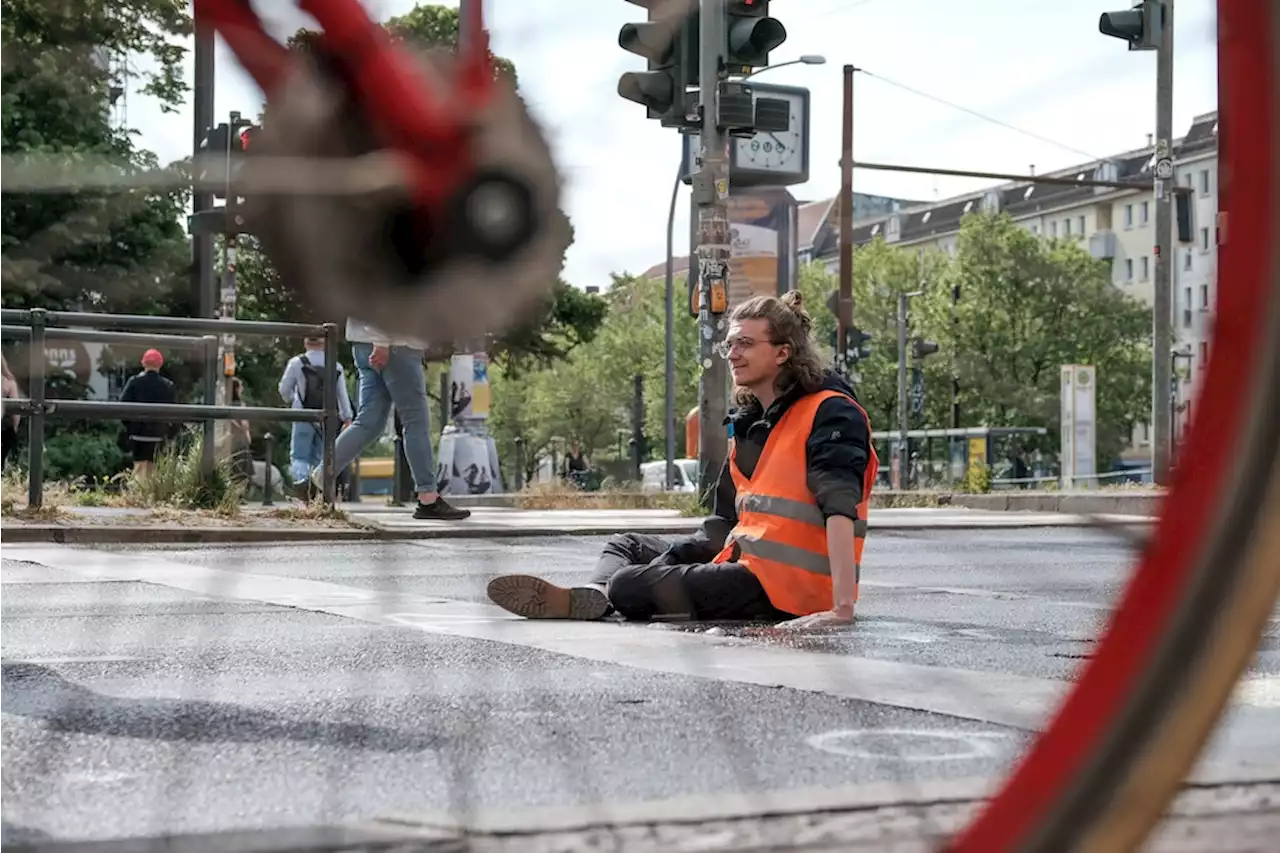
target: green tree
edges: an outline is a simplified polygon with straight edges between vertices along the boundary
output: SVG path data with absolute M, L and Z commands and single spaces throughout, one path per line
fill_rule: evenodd
M 868 344 L 871 355 L 857 365 L 856 393 L 875 431 L 897 428 L 897 326 L 898 294 L 905 292 L 937 289 L 947 262 L 946 257 L 936 252 L 915 253 L 899 250 L 878 239 L 853 253 L 853 277 L 854 325 L 873 336 Z M 828 358 L 833 355 L 830 343 L 837 326 L 836 316 L 827 307 L 828 296 L 837 290 L 837 279 L 817 263 L 801 269 L 798 284 L 814 322 L 815 336 Z M 923 360 L 927 388 L 941 389 L 939 355 Z M 922 322 L 917 304 L 912 303 L 911 336 L 933 337 L 931 326 Z M 938 423 L 941 395 L 926 395 L 926 422 Z
M 1134 424 L 1145 418 L 1151 400 L 1151 309 L 1113 286 L 1108 262 L 1094 259 L 1077 242 L 1069 240 L 1046 241 L 1018 226 L 1006 215 L 972 215 L 962 224 L 957 255 L 942 286 L 931 290 L 924 310 L 934 337 L 955 355 L 960 379 L 960 403 L 965 425 L 1046 427 L 1049 433 L 1038 444 L 1057 451 L 1060 420 L 1060 367 L 1064 364 L 1093 364 L 1097 369 L 1097 446 L 1100 464 L 1106 465 L 1127 445 Z M 960 298 L 952 325 L 951 285 L 960 286 Z
M 551 437 L 580 442 L 588 454 L 614 458 L 618 431 L 630 432 L 635 375 L 643 377 L 648 458 L 661 458 L 665 451 L 665 298 L 663 282 L 624 274 L 613 276 L 613 284 L 602 300 L 608 311 L 595 338 L 574 350 L 562 365 L 513 373 L 504 370 L 495 384 L 492 427 L 504 459 L 513 459 L 515 437 L 524 439 L 526 466 L 530 474 L 549 453 Z M 674 334 L 676 347 L 676 455 L 683 455 L 683 419 L 688 410 L 697 404 L 699 371 L 695 320 L 685 311 L 677 310 Z
M 186 0 L 87 0 L 77 3 L 50 3 L 43 0 L 5 0 L 0 8 L 0 32 L 5 48 L 0 115 L 0 146 L 5 154 L 107 164 L 123 176 L 158 168 L 155 155 L 136 146 L 133 131 L 112 122 L 109 108 L 123 88 L 107 57 L 124 57 L 134 66 L 143 65 L 143 92 L 156 98 L 163 110 L 174 113 L 182 103 L 185 90 L 181 66 L 187 50 L 174 40 L 191 32 Z M 0 213 L 3 251 L 0 266 L 4 307 L 158 314 L 190 313 L 188 240 L 181 224 L 187 198 L 184 190 L 147 190 L 6 194 Z M 52 479 L 111 475 L 124 463 L 114 439 L 119 423 L 53 421 L 46 427 L 47 473 Z M 49 376 L 49 396 L 83 396 L 86 389 L 62 376 Z M 190 367 L 172 353 L 168 372 L 189 389 Z M 99 368 L 108 370 L 125 349 L 119 347 Z M 20 369 L 26 359 L 16 357 L 9 362 Z

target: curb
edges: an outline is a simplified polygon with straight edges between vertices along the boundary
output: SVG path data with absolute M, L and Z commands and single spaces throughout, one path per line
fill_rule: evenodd
M 135 545 L 158 544 L 229 544 L 340 541 L 368 541 L 382 538 L 381 531 L 369 528 L 238 528 L 163 526 L 121 526 L 91 525 L 71 526 L 49 525 L 24 525 L 0 527 L 0 539 L 11 544 L 49 543 L 76 545 L 124 544 Z
M 633 526 L 605 525 L 566 527 L 503 527 L 409 528 L 390 529 L 369 525 L 358 528 L 239 528 L 162 526 L 22 525 L 0 527 L 0 538 L 12 544 L 48 543 L 73 545 L 246 544 L 397 541 L 500 539 L 565 537 L 597 537 L 635 530 Z M 1015 517 L 998 521 L 908 522 L 879 527 L 871 525 L 870 531 L 886 534 L 935 531 L 1019 530 L 1086 527 L 1095 523 L 1087 517 L 1066 518 L 1049 522 L 1042 520 L 1020 520 Z M 681 535 L 696 532 L 700 522 L 687 524 L 642 525 L 639 531 L 657 535 Z M 1154 518 L 1135 518 L 1111 522 L 1116 527 L 1140 527 L 1154 523 Z

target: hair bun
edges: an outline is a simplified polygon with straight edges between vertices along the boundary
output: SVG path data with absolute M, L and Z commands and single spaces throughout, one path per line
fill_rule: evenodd
M 782 295 L 780 300 L 800 318 L 802 326 L 806 333 L 811 330 L 812 320 L 805 310 L 804 303 L 804 298 L 802 294 L 799 290 L 789 290 Z

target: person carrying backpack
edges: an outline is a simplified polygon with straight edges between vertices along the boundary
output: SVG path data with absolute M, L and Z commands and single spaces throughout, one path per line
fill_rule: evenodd
M 324 401 L 324 338 L 305 338 L 303 353 L 290 359 L 281 378 L 278 388 L 281 397 L 294 408 L 322 409 Z M 306 487 L 311 471 L 323 462 L 323 430 L 319 422 L 297 422 L 292 425 L 290 448 L 290 476 L 295 487 Z M 353 410 L 347 390 L 343 368 L 340 362 L 336 365 L 337 381 L 337 401 L 340 418 L 345 429 L 353 421 Z

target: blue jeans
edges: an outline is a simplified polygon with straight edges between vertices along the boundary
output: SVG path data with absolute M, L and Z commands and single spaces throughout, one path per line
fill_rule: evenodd
M 292 425 L 290 447 L 290 476 L 295 484 L 305 483 L 312 470 L 323 462 L 323 435 L 319 423 L 296 422 Z
M 413 477 L 415 492 L 437 492 L 436 474 L 430 434 L 430 417 L 423 365 L 423 351 L 409 347 L 391 346 L 388 362 L 381 370 L 374 369 L 368 361 L 373 348 L 371 343 L 355 342 L 351 348 L 359 379 L 359 409 L 350 428 L 342 432 L 336 443 L 335 470 L 342 471 L 356 459 L 365 447 L 379 439 L 384 432 L 393 403 L 401 418 L 405 453 Z

